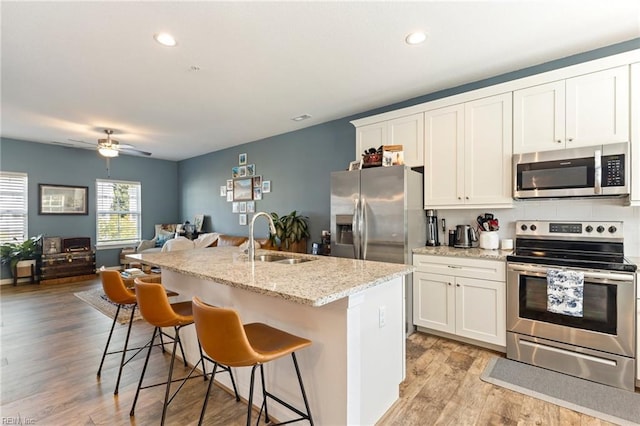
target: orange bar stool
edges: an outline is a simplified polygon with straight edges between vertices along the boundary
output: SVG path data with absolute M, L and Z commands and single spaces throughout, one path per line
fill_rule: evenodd
M 247 426 L 251 424 L 255 371 L 259 365 L 262 386 L 263 400 L 256 424 L 258 424 L 264 410 L 266 423 L 270 422 L 267 405 L 267 398 L 272 399 L 301 417 L 285 422 L 290 423 L 306 420 L 313 425 L 308 401 L 296 357 L 295 352 L 313 344 L 310 340 L 296 336 L 262 323 L 242 324 L 238 312 L 232 309 L 217 307 L 206 304 L 195 296 L 192 300 L 193 306 L 193 313 L 198 339 L 206 354 L 219 364 L 234 367 L 252 366 L 247 415 Z M 266 390 L 265 385 L 263 364 L 285 356 L 291 354 L 305 406 L 306 412 L 299 410 Z M 199 426 L 203 424 L 204 417 L 215 372 L 215 367 L 211 377 L 199 421 Z
M 135 312 L 137 305 L 137 301 L 135 293 L 126 287 L 119 272 L 114 270 L 105 270 L 100 272 L 103 290 L 107 298 L 117 306 L 108 338 L 105 346 L 97 374 L 97 378 L 101 376 L 101 372 L 106 356 L 119 353 L 122 353 L 114 394 L 118 394 L 120 380 L 123 368 L 129 361 L 139 353 L 142 348 L 128 348 L 128 344 Z M 119 313 L 122 308 L 131 309 L 127 332 L 122 350 L 114 351 L 109 352 L 109 347 Z M 125 360 L 127 351 L 138 350 L 129 360 Z M 177 295 L 173 291 L 171 295 Z
M 136 278 L 134 282 L 136 296 L 141 315 L 146 321 L 155 326 L 135 396 L 130 414 L 133 417 L 140 390 L 166 384 L 166 388 L 161 421 L 162 426 L 164 423 L 168 406 L 187 380 L 191 378 L 202 377 L 207 381 L 207 377 L 202 350 L 199 343 L 200 359 L 193 367 L 187 376 L 181 379 L 172 380 L 173 369 L 177 347 L 182 348 L 180 336 L 180 329 L 194 322 L 191 302 L 182 302 L 170 304 L 163 286 L 158 283 L 143 282 L 140 278 Z M 142 387 L 145 374 L 156 335 L 164 335 L 173 340 L 173 347 L 167 381 Z M 178 381 L 182 382 L 170 398 L 171 384 Z M 175 334 L 172 336 L 161 331 L 163 327 L 173 327 Z M 203 375 L 193 375 L 198 365 L 202 365 Z M 186 367 L 186 358 L 183 351 L 183 359 Z M 231 369 L 227 370 L 231 376 Z M 234 390 L 237 394 L 234 381 Z

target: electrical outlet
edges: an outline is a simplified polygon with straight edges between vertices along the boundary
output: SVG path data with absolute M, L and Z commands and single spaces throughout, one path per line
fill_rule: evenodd
M 385 327 L 386 325 L 386 307 L 384 306 L 380 306 L 379 309 L 379 328 Z

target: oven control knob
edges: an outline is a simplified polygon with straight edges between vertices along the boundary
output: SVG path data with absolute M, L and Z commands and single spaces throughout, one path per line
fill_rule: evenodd
M 537 227 L 535 224 L 532 224 L 530 227 L 531 231 L 536 231 Z
M 523 224 L 521 226 L 521 230 L 524 231 L 528 230 L 527 229 L 527 225 Z
M 617 229 L 615 226 L 610 226 L 608 229 L 609 232 L 613 234 L 616 233 Z
M 599 233 L 603 233 L 605 229 L 603 226 L 598 226 L 597 228 L 597 232 Z
M 589 226 L 586 226 L 585 231 L 589 233 L 591 233 L 593 231 L 593 227 L 591 225 L 587 225 Z

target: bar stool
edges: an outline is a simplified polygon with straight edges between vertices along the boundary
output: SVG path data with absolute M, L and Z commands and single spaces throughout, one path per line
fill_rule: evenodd
M 119 272 L 112 270 L 104 270 L 100 272 L 103 290 L 107 298 L 117 306 L 108 338 L 105 346 L 100 364 L 97 373 L 97 377 L 101 377 L 101 372 L 106 356 L 119 353 L 122 353 L 114 394 L 117 396 L 123 367 L 145 347 L 128 348 L 128 344 L 137 303 L 136 295 L 133 291 L 126 287 Z M 131 309 L 127 332 L 122 350 L 112 351 L 108 351 L 115 326 L 120 311 L 123 307 Z M 127 351 L 138 351 L 125 361 Z M 167 295 L 171 297 L 179 294 L 172 291 L 167 291 Z
M 285 332 L 262 323 L 253 323 L 243 325 L 237 312 L 232 309 L 217 307 L 206 304 L 196 296 L 192 299 L 193 307 L 193 313 L 198 339 L 206 354 L 218 363 L 232 367 L 252 366 L 247 415 L 247 426 L 251 424 L 253 394 L 255 374 L 255 370 L 259 365 L 263 395 L 263 400 L 257 421 L 259 423 L 264 408 L 266 424 L 270 422 L 267 406 L 267 397 L 272 399 L 295 413 L 300 417 L 285 423 L 290 423 L 306 420 L 313 426 L 313 421 L 298 365 L 295 352 L 311 345 L 312 341 Z M 292 357 L 305 406 L 306 412 L 301 411 L 266 390 L 264 377 L 263 364 L 288 355 L 290 353 Z M 199 421 L 200 426 L 203 422 L 212 384 L 214 380 L 216 367 L 214 366 Z
M 142 316 L 146 321 L 155 326 L 143 368 L 130 413 L 130 416 L 134 417 L 134 412 L 140 390 L 166 384 L 166 388 L 161 421 L 164 425 L 168 406 L 187 380 L 191 378 L 203 377 L 206 382 L 207 378 L 202 350 L 199 343 L 200 359 L 193 367 L 187 376 L 181 379 L 172 380 L 172 376 L 177 346 L 183 350 L 179 332 L 182 327 L 193 324 L 192 305 L 189 301 L 170 304 L 162 284 L 145 282 L 137 277 L 134 282 L 136 298 Z M 146 386 L 142 385 L 156 335 L 164 335 L 173 340 L 173 347 L 167 381 Z M 173 395 L 169 398 L 172 382 L 182 382 Z M 164 333 L 161 327 L 174 327 L 174 336 Z M 193 373 L 201 363 L 203 374 L 194 376 Z M 187 365 L 183 351 L 183 358 L 185 366 Z M 234 382 L 234 390 L 237 394 Z

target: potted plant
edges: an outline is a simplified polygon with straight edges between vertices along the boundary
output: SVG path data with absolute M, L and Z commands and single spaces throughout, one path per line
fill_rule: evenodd
M 17 242 L 14 237 L 15 242 L 8 242 L 0 245 L 0 255 L 2 264 L 8 264 L 14 278 L 28 276 L 32 275 L 31 265 L 35 265 L 36 258 L 41 252 L 41 248 L 40 243 L 41 239 L 41 235 L 31 237 L 22 242 Z
M 270 233 L 269 238 L 272 246 L 277 246 L 277 241 L 280 240 L 280 249 L 285 251 L 302 253 L 306 253 L 307 245 L 307 240 L 310 236 L 308 229 L 308 216 L 298 215 L 296 210 L 289 214 L 280 217 L 274 212 L 270 213 L 276 229 L 276 235 Z

